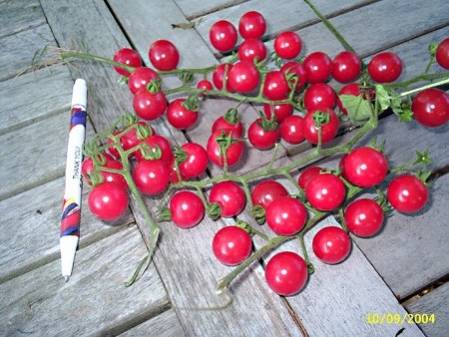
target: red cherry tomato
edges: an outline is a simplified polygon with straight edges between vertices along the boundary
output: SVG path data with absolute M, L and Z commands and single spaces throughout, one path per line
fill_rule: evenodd
M 88 202 L 89 208 L 93 215 L 102 220 L 112 222 L 117 220 L 123 216 L 128 207 L 128 195 L 125 189 L 116 184 L 108 182 L 103 182 L 92 189 L 89 195 Z
M 390 52 L 383 52 L 374 56 L 371 60 L 368 65 L 368 72 L 370 76 L 375 82 L 382 83 L 387 83 L 395 81 L 401 75 L 402 71 L 402 62 L 400 58 L 394 53 Z
M 341 262 L 347 258 L 351 250 L 351 240 L 346 232 L 341 229 L 340 227 L 331 226 L 320 229 L 315 235 L 312 242 L 312 247 L 315 255 L 323 262 L 329 264 L 336 264 Z
M 160 79 L 157 73 L 153 70 L 149 68 L 145 67 L 139 67 L 134 70 L 130 75 L 128 79 L 128 86 L 130 90 L 133 94 L 136 94 L 140 89 L 144 88 L 148 87 L 147 86 L 151 81 Z
M 212 75 L 212 80 L 214 85 L 218 90 L 222 90 L 225 77 L 225 73 L 227 74 L 226 79 L 226 89 L 227 91 L 231 91 L 229 83 L 229 73 L 233 66 L 233 65 L 225 63 L 217 66 Z
M 440 42 L 437 48 L 435 56 L 436 58 L 437 63 L 442 67 L 446 69 L 449 69 L 449 38 L 447 38 Z
M 371 199 L 359 199 L 350 203 L 346 208 L 344 212 L 344 220 L 347 227 L 351 232 L 360 237 L 370 237 L 376 235 L 382 228 L 384 220 L 384 212 L 377 202 Z
M 259 73 L 257 69 L 253 63 L 249 61 L 239 61 L 233 65 L 229 72 L 228 80 L 230 89 L 237 92 L 242 93 L 247 93 L 252 91 L 258 87 L 260 78 Z
M 149 53 L 149 58 L 154 67 L 159 70 L 164 71 L 168 71 L 173 70 L 177 67 L 179 60 L 179 54 L 177 49 L 175 45 L 171 42 L 167 40 L 157 40 L 150 46 Z
M 271 203 L 266 210 L 266 221 L 271 230 L 278 235 L 288 236 L 296 234 L 303 229 L 308 217 L 307 211 L 304 205 L 298 200 L 289 196 L 279 198 Z
M 328 85 L 324 83 L 314 83 L 307 88 L 304 95 L 304 105 L 307 111 L 314 111 L 319 110 L 323 111 L 330 108 L 331 109 L 335 106 L 337 97 L 333 89 Z
M 266 210 L 269 205 L 274 201 L 282 197 L 290 195 L 283 185 L 275 181 L 276 180 L 269 180 L 261 181 L 254 187 L 251 193 L 252 202 L 254 206 L 261 206 Z
M 240 264 L 250 256 L 252 249 L 252 243 L 251 236 L 246 231 L 239 227 L 235 226 L 228 226 L 220 229 L 214 236 L 212 244 L 212 249 L 215 256 L 223 265 L 234 266 Z
M 132 174 L 134 182 L 139 190 L 143 193 L 147 195 L 152 196 L 157 195 L 165 191 L 168 186 L 170 182 L 170 173 L 169 166 L 164 161 L 160 160 L 142 160 L 138 162 L 135 166 Z
M 302 47 L 302 41 L 298 34 L 294 32 L 284 32 L 279 34 L 276 38 L 274 42 L 274 50 L 278 56 L 284 59 L 291 59 L 296 57 L 300 54 Z
M 419 123 L 427 127 L 437 127 L 446 124 L 449 120 L 449 95 L 442 90 L 435 88 L 431 88 L 420 92 L 413 99 L 411 108 L 412 108 L 414 118 Z
M 213 89 L 213 87 L 212 83 L 208 80 L 202 80 L 197 83 L 197 88 L 205 91 L 209 91 Z
M 279 295 L 284 296 L 291 296 L 296 294 L 302 290 L 307 283 L 308 273 L 307 265 L 303 258 L 293 252 L 282 252 L 273 256 L 267 264 L 265 270 L 265 277 L 270 288 Z
M 176 226 L 185 229 L 193 227 L 197 225 L 203 218 L 205 213 L 205 209 L 203 203 L 199 197 L 195 193 L 188 191 L 179 191 L 173 195 L 170 201 L 169 208 L 171 216 L 171 219 Z
M 121 136 L 120 141 L 122 146 L 124 150 L 128 150 L 138 145 L 143 140 L 139 140 L 138 137 L 137 133 L 136 128 L 133 128 Z M 137 124 L 141 126 L 147 126 L 146 122 L 140 121 Z
M 341 163 L 342 171 L 343 176 L 352 184 L 364 188 L 371 188 L 381 183 L 385 178 L 388 172 L 388 162 L 383 153 L 371 147 L 365 146 L 354 149 L 345 156 Z
M 229 51 L 234 48 L 237 41 L 237 32 L 234 26 L 229 22 L 225 20 L 220 20 L 215 22 L 210 29 L 209 34 L 209 38 L 211 43 L 214 48 L 221 52 L 225 52 Z
M 118 185 L 126 191 L 128 188 L 126 181 L 122 175 L 115 173 L 108 172 L 99 170 L 99 172 L 102 176 L 103 182 L 113 183 Z M 94 164 L 92 158 L 88 157 L 83 160 L 81 170 L 83 176 L 86 181 L 90 184 L 90 179 L 89 175 L 93 172 L 94 168 Z M 115 169 L 122 169 L 123 167 L 120 161 L 117 161 L 107 154 L 104 154 L 105 162 L 102 166 L 103 167 Z
M 316 176 L 320 175 L 322 168 L 317 166 L 309 166 L 302 171 L 298 178 L 298 184 L 304 192 L 306 188 L 306 187 L 310 181 L 312 181 Z
M 419 179 L 415 175 L 405 174 L 404 175 L 398 176 L 393 179 L 388 186 L 387 191 L 387 198 L 394 209 L 402 213 L 409 214 L 415 213 L 423 209 L 428 200 L 429 194 L 428 190 L 425 184 Z
M 260 118 L 252 122 L 248 130 L 248 138 L 251 144 L 256 148 L 260 150 L 266 150 L 272 148 L 278 141 L 280 136 L 280 132 L 279 127 L 272 129 L 264 129 L 262 125 L 262 119 Z
M 149 136 L 142 142 L 145 142 L 151 149 L 151 147 L 155 147 L 157 146 L 161 151 L 161 156 L 159 159 L 161 160 L 168 165 L 168 164 L 172 163 L 174 157 L 171 148 L 171 146 L 168 140 L 164 137 L 156 134 L 153 134 Z M 134 154 L 136 158 L 139 161 L 144 159 L 140 150 Z
M 208 140 L 207 147 L 207 151 L 209 160 L 215 164 L 220 167 L 224 167 L 224 159 L 222 155 L 220 150 L 220 146 L 216 139 L 226 132 L 219 130 L 212 133 Z M 245 149 L 244 143 L 240 140 L 233 140 L 233 143 L 227 148 L 226 154 L 227 162 L 228 166 L 232 166 L 238 163 L 242 157 Z
M 167 101 L 165 96 L 162 92 L 152 93 L 145 89 L 143 89 L 136 93 L 133 99 L 133 106 L 137 116 L 143 119 L 148 120 L 154 120 L 161 117 L 165 111 L 167 107 Z
M 307 81 L 307 77 L 305 69 L 302 63 L 300 63 L 291 61 L 286 63 L 280 68 L 281 72 L 283 72 L 285 76 L 290 73 L 296 75 L 297 77 L 296 91 L 299 92 L 303 88 Z
M 308 82 L 313 83 L 326 82 L 331 75 L 332 67 L 332 62 L 328 55 L 322 52 L 314 52 L 308 55 L 304 60 L 303 65 L 305 69 Z
M 239 120 L 235 123 L 230 123 L 232 122 L 226 120 L 225 117 L 222 116 L 217 119 L 214 122 L 211 128 L 212 132 L 221 131 L 231 132 L 233 137 L 238 138 L 242 137 L 243 133 L 243 125 L 241 121 Z
M 198 112 L 193 110 L 188 109 L 185 105 L 185 99 L 181 98 L 176 99 L 169 104 L 167 111 L 167 120 L 173 127 L 177 129 L 184 130 L 192 127 L 196 122 L 198 118 Z
M 361 94 L 360 84 L 358 83 L 351 83 L 341 87 L 341 89 L 339 91 L 339 95 L 345 95 L 360 96 Z
M 242 188 L 236 183 L 232 181 L 223 181 L 213 185 L 210 191 L 209 200 L 210 204 L 215 203 L 220 207 L 221 214 L 222 217 L 231 217 L 236 216 L 242 212 L 245 206 L 246 202 L 245 194 Z
M 305 192 L 306 198 L 315 209 L 322 211 L 332 211 L 339 207 L 343 202 L 345 200 L 346 192 L 345 186 L 341 179 L 337 176 L 329 173 L 323 173 L 316 176 L 306 185 Z
M 116 62 L 124 64 L 133 67 L 137 68 L 142 66 L 142 61 L 139 55 L 135 50 L 128 48 L 123 48 L 115 52 L 113 59 Z M 122 68 L 114 66 L 115 71 L 121 75 L 124 76 L 128 77 L 131 73 Z
M 261 61 L 265 59 L 267 55 L 267 51 L 265 45 L 262 41 L 258 39 L 251 38 L 244 41 L 240 46 L 238 50 L 238 56 L 241 61 L 248 61 L 252 63 L 255 61 Z
M 322 112 L 318 111 L 312 111 L 308 112 L 304 118 L 304 136 L 307 141 L 312 144 L 318 144 L 318 131 L 319 129 L 316 125 L 314 119 L 314 114 L 318 113 L 322 113 L 328 115 L 329 121 L 321 125 L 321 136 L 322 144 L 327 143 L 334 139 L 337 134 L 339 127 L 340 123 L 338 118 L 334 111 L 330 109 Z
M 290 144 L 298 144 L 305 140 L 304 133 L 304 119 L 300 116 L 296 115 L 292 115 L 285 118 L 280 125 L 280 132 L 281 138 L 285 141 Z
M 273 109 L 277 121 L 280 123 L 287 117 L 293 114 L 293 106 L 289 104 L 282 104 L 276 105 L 264 104 L 263 106 L 265 117 L 266 115 L 267 119 L 271 119 Z
M 184 179 L 190 179 L 198 177 L 205 173 L 208 165 L 208 158 L 206 150 L 200 145 L 195 143 L 187 143 L 182 145 L 181 149 L 185 153 L 186 157 L 184 161 L 179 164 L 179 169 L 181 174 Z
M 263 94 L 267 99 L 274 100 L 282 100 L 287 98 L 289 93 L 289 86 L 284 74 L 280 71 L 269 71 L 266 75 L 265 83 L 263 89 Z
M 356 80 L 360 76 L 361 70 L 361 61 L 359 57 L 355 53 L 348 51 L 344 51 L 336 55 L 332 62 L 332 77 L 339 82 L 343 83 L 347 83 Z
M 260 13 L 256 11 L 249 11 L 242 15 L 239 22 L 239 32 L 241 36 L 245 39 L 254 38 L 261 38 L 265 34 L 266 28 L 266 22 L 264 16 Z

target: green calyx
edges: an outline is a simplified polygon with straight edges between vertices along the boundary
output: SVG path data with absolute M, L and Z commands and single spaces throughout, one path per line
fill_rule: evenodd
M 174 149 L 174 155 L 177 163 L 180 164 L 186 160 L 187 159 L 187 155 L 186 153 L 181 147 L 177 146 Z
M 140 149 L 141 153 L 145 160 L 157 160 L 161 158 L 162 154 L 162 152 L 159 146 L 155 145 L 151 146 L 145 143 L 141 143 L 140 145 Z
M 230 124 L 234 125 L 241 121 L 240 120 L 238 113 L 238 110 L 235 108 L 230 108 L 225 114 L 223 118 Z
M 437 42 L 433 42 L 428 45 L 428 50 L 431 57 L 433 58 L 435 57 L 438 46 L 438 43 Z
M 199 111 L 200 104 L 197 93 L 192 95 L 191 95 L 181 104 L 187 109 L 193 111 Z
M 128 112 L 124 114 L 119 118 L 120 123 L 124 129 L 125 128 L 137 123 L 137 119 L 136 115 Z
M 259 114 L 261 119 L 259 123 L 259 125 L 264 129 L 262 130 L 269 131 L 276 130 L 278 127 L 278 122 L 276 121 L 276 117 L 273 111 L 270 118 L 268 119 L 265 113 L 261 111 L 259 111 Z
M 206 208 L 207 216 L 213 220 L 216 220 L 220 218 L 221 216 L 221 211 L 220 206 L 216 203 L 210 203 Z
M 262 224 L 265 223 L 265 210 L 262 206 L 258 205 L 256 205 L 252 208 L 251 213 L 252 215 L 258 224 Z
M 88 174 L 89 180 L 91 186 L 94 187 L 103 182 L 103 177 L 97 170 L 93 170 L 92 172 Z
M 192 72 L 188 71 L 182 71 L 182 72 L 178 74 L 178 78 L 184 83 L 182 84 L 188 84 L 192 82 L 194 78 L 194 74 Z
M 150 81 L 147 86 L 147 90 L 151 93 L 153 94 L 157 93 L 161 91 L 161 84 L 162 84 L 160 79 L 155 79 L 151 81 Z
M 170 210 L 166 207 L 165 207 L 160 211 L 158 219 L 160 221 L 170 221 L 171 219 L 171 214 Z
M 321 111 L 316 111 L 315 113 L 314 111 L 313 117 L 314 123 L 317 128 L 319 128 L 324 125 L 330 122 L 330 117 L 328 113 Z
M 151 128 L 146 125 L 138 124 L 135 125 L 137 137 L 139 140 L 143 140 L 147 138 L 148 136 L 152 135 L 152 131 Z

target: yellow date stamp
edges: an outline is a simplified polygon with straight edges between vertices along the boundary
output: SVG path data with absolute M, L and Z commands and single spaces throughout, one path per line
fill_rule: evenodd
M 377 312 L 370 312 L 365 315 L 365 320 L 367 324 L 374 325 L 379 325 L 383 324 L 392 325 L 415 324 L 434 324 L 436 321 L 436 317 L 435 313 L 411 313 Z

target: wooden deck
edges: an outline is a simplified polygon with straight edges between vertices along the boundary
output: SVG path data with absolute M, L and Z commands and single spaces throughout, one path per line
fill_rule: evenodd
M 134 46 L 148 63 L 147 50 L 152 39 L 167 38 L 175 43 L 181 54 L 181 66 L 191 67 L 217 63 L 221 58 L 208 45 L 207 31 L 214 20 L 224 18 L 236 23 L 241 14 L 252 9 L 262 12 L 270 23 L 266 38 L 269 46 L 274 35 L 286 29 L 298 31 L 305 42 L 307 52 L 320 49 L 333 56 L 342 48 L 302 1 L 224 0 L 0 0 L 0 159 L 0 336 L 258 336 L 355 336 L 393 337 L 403 328 L 402 336 L 448 337 L 449 331 L 449 218 L 449 174 L 449 127 L 432 131 L 413 124 L 401 124 L 393 117 L 383 118 L 375 135 L 387 141 L 386 150 L 394 164 L 412 159 L 416 149 L 429 148 L 434 159 L 433 169 L 441 174 L 433 188 L 431 207 L 415 217 L 392 216 L 381 234 L 370 240 L 356 239 L 350 258 L 338 267 L 315 262 L 316 271 L 305 290 L 295 297 L 282 298 L 269 291 L 264 279 L 263 263 L 257 264 L 231 288 L 236 298 L 232 306 L 220 311 L 200 311 L 187 309 L 223 304 L 223 299 L 215 295 L 216 280 L 231 270 L 216 262 L 211 253 L 210 242 L 215 231 L 225 223 L 206 220 L 192 230 L 184 231 L 168 224 L 163 225 L 163 236 L 153 263 L 143 278 L 132 287 L 124 288 L 123 283 L 145 251 L 145 229 L 136 208 L 119 226 L 106 226 L 91 216 L 85 206 L 82 218 L 82 235 L 73 275 L 68 284 L 60 276 L 58 231 L 66 150 L 68 112 L 73 82 L 76 77 L 86 78 L 89 88 L 89 134 L 102 129 L 123 112 L 131 110 L 131 100 L 127 89 L 117 84 L 117 75 L 110 67 L 85 63 L 70 67 L 58 64 L 34 72 L 26 71 L 36 50 L 46 45 L 87 49 L 93 53 L 109 56 L 121 47 Z M 313 0 L 364 58 L 387 48 L 396 51 L 407 65 L 402 80 L 424 68 L 427 61 L 427 44 L 449 35 L 449 0 Z M 155 128 L 181 145 L 187 138 L 205 144 L 207 126 L 231 104 L 227 101 L 216 99 L 203 104 L 200 125 L 185 135 L 160 122 Z M 371 312 L 404 314 L 408 311 L 436 314 L 435 324 L 366 324 L 365 315 Z M 271 156 L 250 151 L 243 172 L 265 165 Z M 288 162 L 308 149 L 285 147 L 279 153 L 279 162 Z M 241 108 L 247 121 L 254 120 L 258 108 L 248 105 Z M 171 23 L 197 21 L 195 29 L 172 29 Z M 321 225 L 332 223 L 333 219 L 325 219 Z M 298 250 L 293 244 L 287 248 Z

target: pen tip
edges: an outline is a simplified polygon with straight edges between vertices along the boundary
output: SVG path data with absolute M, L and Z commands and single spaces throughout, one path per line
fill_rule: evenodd
M 65 283 L 66 282 L 68 282 L 70 278 L 70 276 L 64 276 Z

